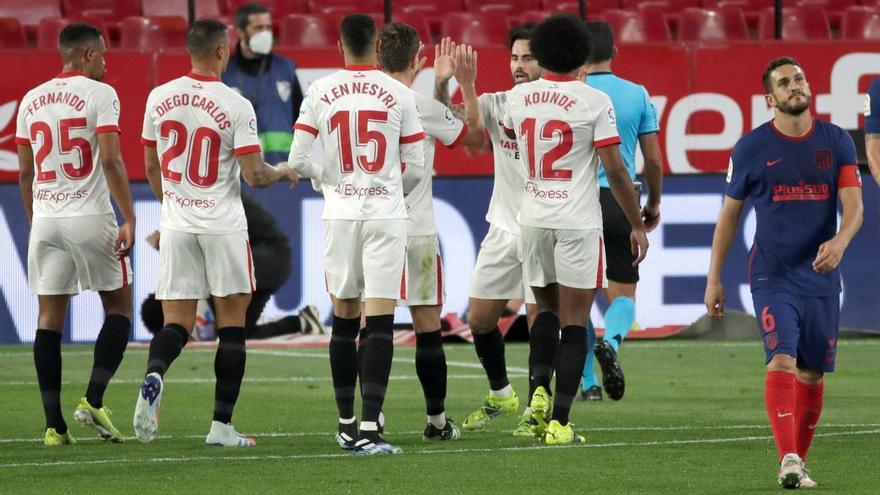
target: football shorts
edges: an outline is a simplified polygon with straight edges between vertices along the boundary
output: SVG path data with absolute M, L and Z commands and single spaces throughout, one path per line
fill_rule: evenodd
M 160 300 L 193 300 L 204 299 L 210 296 L 223 297 L 233 294 L 252 293 L 255 289 L 255 280 L 251 250 L 247 231 L 222 234 L 196 234 L 163 228 L 160 233 L 159 266 L 158 286 L 155 297 Z
M 424 236 L 411 236 L 407 237 L 406 253 L 407 263 L 404 274 L 406 293 L 407 298 L 400 301 L 401 306 L 428 306 L 443 305 L 444 293 L 443 273 L 439 242 L 436 235 L 426 235 Z
M 471 281 L 470 290 L 470 298 L 493 300 L 507 300 L 524 298 L 526 303 L 534 304 L 535 300 L 531 289 L 525 281 L 523 275 L 523 264 L 522 241 L 520 236 L 492 225 L 481 244 Z
M 605 275 L 604 248 L 601 230 L 595 229 L 588 230 L 550 229 L 522 225 L 522 234 L 525 278 L 530 287 L 545 287 L 550 284 L 555 283 L 573 288 L 586 289 L 596 289 L 606 287 L 608 282 Z
M 375 220 L 325 220 L 325 250 L 324 265 L 327 289 L 330 294 L 340 299 L 365 298 L 398 299 L 406 299 L 406 289 L 403 276 L 406 259 L 406 219 L 379 219 Z

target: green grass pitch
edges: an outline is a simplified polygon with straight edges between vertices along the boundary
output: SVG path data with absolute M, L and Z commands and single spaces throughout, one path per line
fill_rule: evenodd
M 763 406 L 763 353 L 758 342 L 626 342 L 621 355 L 627 380 L 626 396 L 621 402 L 575 403 L 571 419 L 588 441 L 584 446 L 552 447 L 510 436 L 517 417 L 499 417 L 485 433 L 464 433 L 460 441 L 428 444 L 420 436 L 425 423 L 423 399 L 413 364 L 414 348 L 397 348 L 386 405 L 388 439 L 404 448 L 405 455 L 358 459 L 339 450 L 333 439 L 336 415 L 326 349 L 250 350 L 246 378 L 233 422 L 239 431 L 257 436 L 255 449 L 205 448 L 203 441 L 210 424 L 213 392 L 213 351 L 186 349 L 167 375 L 158 441 L 145 446 L 132 439 L 121 445 L 105 443 L 72 421 L 73 408 L 84 392 L 91 363 L 91 346 L 65 346 L 62 400 L 71 430 L 79 442 L 75 446 L 47 449 L 38 441 L 44 422 L 30 349 L 26 346 L 0 346 L 0 493 L 267 494 L 281 493 L 530 494 L 574 493 L 715 494 L 773 493 L 782 490 L 775 483 L 775 454 Z M 821 493 L 880 494 L 880 339 L 840 341 L 837 371 L 827 380 L 825 410 L 808 462 Z M 458 423 L 478 405 L 487 391 L 487 383 L 471 345 L 446 345 L 449 373 L 447 411 Z M 117 427 L 130 436 L 133 406 L 147 357 L 145 349 L 130 349 L 105 399 Z M 513 384 L 525 406 L 527 345 L 508 345 L 507 358 Z

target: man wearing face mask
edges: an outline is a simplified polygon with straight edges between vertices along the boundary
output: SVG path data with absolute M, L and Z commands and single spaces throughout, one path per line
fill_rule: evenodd
M 295 62 L 272 52 L 273 44 L 272 20 L 270 11 L 260 4 L 245 4 L 236 11 L 235 21 L 236 31 L 239 39 L 237 48 L 229 61 L 227 69 L 222 76 L 223 82 L 250 101 L 256 112 L 259 134 L 266 163 L 275 164 L 286 161 L 293 140 L 292 127 L 300 108 L 303 96 L 295 71 Z

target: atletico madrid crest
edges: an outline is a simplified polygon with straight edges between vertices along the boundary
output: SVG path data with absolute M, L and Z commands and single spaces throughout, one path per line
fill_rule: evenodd
M 816 150 L 816 164 L 818 168 L 824 171 L 827 171 L 831 169 L 833 165 L 833 156 L 831 151 L 826 149 Z

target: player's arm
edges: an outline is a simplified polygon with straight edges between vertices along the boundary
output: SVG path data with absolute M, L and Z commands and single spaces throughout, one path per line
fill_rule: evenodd
M 33 201 L 33 182 L 35 173 L 33 152 L 30 144 L 18 144 L 19 178 L 19 184 L 25 209 L 29 223 L 32 223 Z
M 281 163 L 275 166 L 269 165 L 265 163 L 260 152 L 251 152 L 236 156 L 244 179 L 247 184 L 252 187 L 267 187 L 279 181 L 287 179 L 291 182 L 291 189 L 297 185 L 298 181 L 298 176 L 296 172 L 289 167 L 287 163 Z
M 455 72 L 455 55 L 456 45 L 449 37 L 441 38 L 440 44 L 435 45 L 434 71 L 435 77 L 434 98 L 445 106 L 450 107 L 449 82 Z
M 704 300 L 709 316 L 721 319 L 724 315 L 724 305 L 725 301 L 721 277 L 724 261 L 732 244 L 744 204 L 743 200 L 733 198 L 729 196 L 725 196 L 718 218 L 714 232 L 711 250 L 710 265 L 707 277 L 707 284 L 704 296 Z
M 872 175 L 875 181 L 880 185 L 880 134 L 876 133 L 865 133 L 865 142 L 867 161 Z
M 163 201 L 163 194 L 159 156 L 155 145 L 145 144 L 144 149 L 144 154 L 145 172 L 147 179 L 152 191 L 160 203 Z
M 477 70 L 477 52 L 469 45 L 460 45 L 456 48 L 455 57 L 455 77 L 461 89 L 465 108 L 466 123 L 468 127 L 466 132 L 460 143 L 466 146 L 478 146 L 483 144 L 485 140 L 485 129 L 475 86 Z
M 820 245 L 815 259 L 811 265 L 816 272 L 824 273 L 835 269 L 839 264 L 845 251 L 853 238 L 859 230 L 863 221 L 863 206 L 861 188 L 856 186 L 840 188 L 838 193 L 842 208 L 839 231 L 833 238 Z
M 619 145 L 613 144 L 597 148 L 600 159 L 605 168 L 606 174 L 612 193 L 632 226 L 631 242 L 632 254 L 637 259 L 633 262 L 633 266 L 637 266 L 646 256 L 648 245 L 645 227 L 642 221 L 637 198 L 633 188 L 631 180 L 619 151 Z
M 136 221 L 127 171 L 121 153 L 120 141 L 118 132 L 112 131 L 108 132 L 101 132 L 97 135 L 102 167 L 110 193 L 123 218 L 123 223 L 119 229 L 119 234 L 115 246 L 115 253 L 120 259 L 128 255 L 134 243 L 135 227 Z
M 659 142 L 658 134 L 656 132 L 639 136 L 639 142 L 644 161 L 643 175 L 647 183 L 648 189 L 648 198 L 646 204 L 642 209 L 642 218 L 646 228 L 649 232 L 656 228 L 660 220 L 660 201 L 662 188 L 663 178 L 662 155 Z

